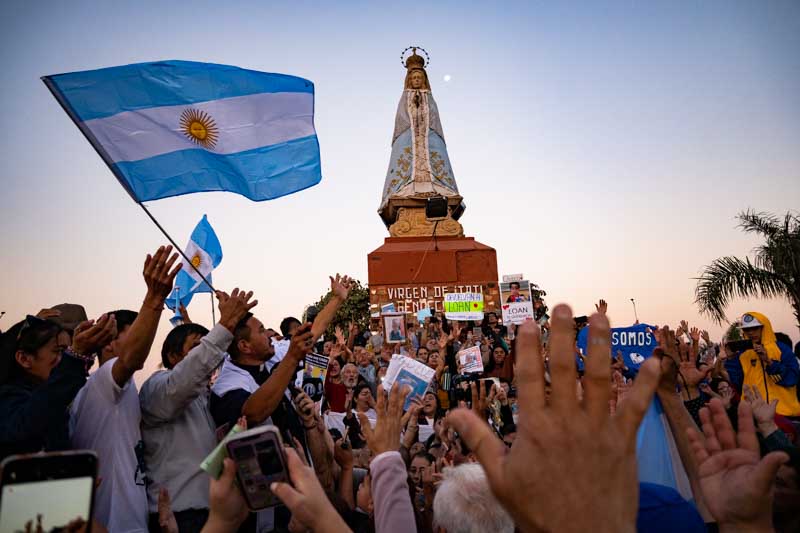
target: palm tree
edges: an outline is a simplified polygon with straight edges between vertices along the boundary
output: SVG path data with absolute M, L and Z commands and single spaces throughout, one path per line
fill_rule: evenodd
M 705 267 L 695 289 L 696 302 L 699 306 L 701 313 L 708 315 L 718 323 L 726 319 L 724 310 L 732 298 L 764 297 L 786 297 L 789 301 L 800 329 L 800 215 L 789 212 L 781 219 L 774 215 L 747 210 L 737 216 L 740 228 L 747 233 L 756 233 L 764 238 L 764 243 L 756 247 L 754 260 L 730 256 L 717 259 Z

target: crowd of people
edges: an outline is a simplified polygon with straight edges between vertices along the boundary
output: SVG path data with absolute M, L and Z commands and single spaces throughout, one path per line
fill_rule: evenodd
M 111 310 L 93 321 L 51 308 L 24 319 L 2 334 L 0 373 L 0 459 L 15 454 L 76 449 L 94 450 L 100 460 L 93 519 L 84 527 L 109 532 L 355 531 L 397 532 L 634 531 L 800 531 L 798 358 L 787 335 L 775 333 L 766 315 L 746 313 L 719 343 L 687 324 L 651 328 L 659 347 L 636 369 L 613 352 L 606 303 L 601 300 L 585 326 L 576 321 L 568 305 L 550 309 L 538 298 L 535 319 L 514 327 L 490 312 L 481 323 L 454 323 L 437 313 L 420 323 L 409 317 L 404 342 L 347 324 L 326 336 L 353 283 L 347 276 L 331 277 L 331 297 L 310 323 L 287 316 L 275 331 L 258 319 L 258 301 L 247 290 L 218 291 L 219 322 L 210 329 L 187 320 L 170 331 L 161 347 L 161 367 L 137 389 L 133 379 L 150 355 L 163 309 L 181 265 L 168 245 L 147 256 L 144 265 L 144 299 L 138 311 Z M 274 483 L 269 488 L 284 505 L 250 513 L 238 487 L 234 460 L 226 458 L 221 476 L 211 477 L 199 466 L 235 424 L 244 426 L 275 425 L 282 435 L 291 483 Z M 690 494 L 640 480 L 636 433 L 655 396 L 668 423 L 673 446 L 690 485 Z M 407 401 L 409 390 L 397 384 L 388 391 L 381 386 L 390 362 L 396 355 L 413 358 L 435 371 L 426 392 Z M 310 352 L 329 358 L 322 399 L 316 401 L 294 383 L 297 370 Z M 484 372 L 465 374 L 457 352 L 478 345 Z M 579 350 L 576 339 L 580 327 L 590 328 L 586 351 Z

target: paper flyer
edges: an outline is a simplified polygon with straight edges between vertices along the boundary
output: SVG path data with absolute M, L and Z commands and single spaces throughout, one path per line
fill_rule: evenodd
M 480 346 L 472 346 L 474 347 L 467 348 L 458 352 L 457 355 L 462 366 L 462 373 L 472 373 L 483 372 L 484 369 L 482 361 Z
M 228 457 L 226 443 L 235 435 L 245 430 L 245 428 L 237 424 L 235 424 L 225 437 L 201 463 L 199 467 L 215 479 L 218 479 L 222 472 L 224 458 Z
M 422 398 L 428 386 L 435 374 L 435 370 L 411 358 L 402 355 L 394 354 L 392 357 L 385 376 L 382 383 L 384 390 L 390 391 L 393 386 L 396 382 L 402 386 L 407 386 L 411 387 L 411 391 L 407 397 L 404 406 L 404 410 L 408 409 L 413 398 L 417 397 Z

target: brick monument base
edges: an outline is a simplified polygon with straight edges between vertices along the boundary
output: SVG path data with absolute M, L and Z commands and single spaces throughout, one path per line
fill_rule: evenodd
M 500 296 L 497 284 L 498 278 L 496 251 L 470 237 L 438 237 L 435 242 L 432 237 L 390 237 L 385 239 L 384 244 L 368 255 L 368 277 L 372 317 L 379 313 L 382 305 L 394 303 L 397 312 L 415 313 L 421 309 L 429 308 L 433 311 L 441 311 L 444 294 L 452 292 L 484 292 L 485 312 L 500 311 Z

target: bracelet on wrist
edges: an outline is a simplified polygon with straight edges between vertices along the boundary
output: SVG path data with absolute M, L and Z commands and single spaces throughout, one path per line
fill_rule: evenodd
M 87 369 L 93 365 L 95 360 L 96 354 L 87 355 L 79 353 L 71 348 L 73 347 L 67 347 L 63 353 L 68 356 L 79 360 L 83 362 L 87 367 Z

